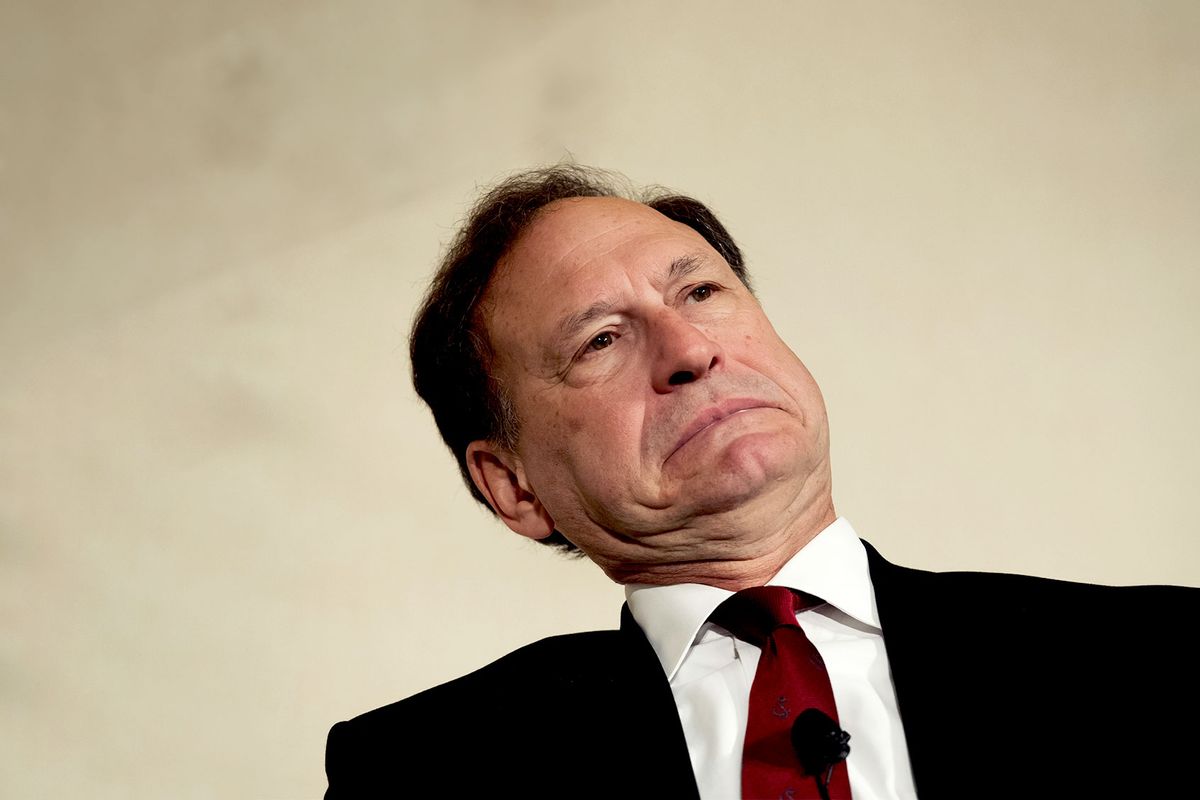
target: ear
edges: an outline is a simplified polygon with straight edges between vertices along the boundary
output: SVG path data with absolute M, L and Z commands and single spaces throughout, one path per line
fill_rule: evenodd
M 554 522 L 529 485 L 519 458 L 506 449 L 486 440 L 475 440 L 467 446 L 466 460 L 473 482 L 503 522 L 514 532 L 532 539 L 544 539 L 554 532 Z

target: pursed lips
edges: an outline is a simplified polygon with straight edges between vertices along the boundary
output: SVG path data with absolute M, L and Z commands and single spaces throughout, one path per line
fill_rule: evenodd
M 718 406 L 707 409 L 700 413 L 684 430 L 668 457 L 672 456 L 693 438 L 717 423 L 737 413 L 749 410 L 763 408 L 775 408 L 775 405 L 762 400 L 750 399 L 737 399 L 726 401 Z

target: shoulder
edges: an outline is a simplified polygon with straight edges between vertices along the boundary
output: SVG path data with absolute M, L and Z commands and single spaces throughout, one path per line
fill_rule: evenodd
M 865 543 L 869 556 L 872 580 L 878 594 L 892 600 L 904 597 L 906 604 L 921 603 L 925 613 L 935 612 L 953 616 L 1002 614 L 1010 618 L 1049 614 L 1070 615 L 1076 624 L 1090 619 L 1137 616 L 1145 623 L 1154 625 L 1154 619 L 1144 619 L 1149 611 L 1158 619 L 1173 618 L 1200 610 L 1200 588 L 1166 585 L 1117 586 L 1068 581 L 1028 575 L 971 571 L 934 572 L 899 566 L 886 561 L 869 544 Z
M 1015 574 L 972 572 L 929 572 L 890 565 L 872 555 L 872 580 L 888 653 L 912 652 L 937 653 L 945 667 L 964 677 L 1004 665 L 1007 675 L 1037 681 L 1052 677 L 1084 687 L 1080 669 L 1100 680 L 1122 671 L 1156 683 L 1161 679 L 1176 680 L 1198 666 L 1184 631 L 1189 629 L 1200 612 L 1200 589 L 1166 585 L 1114 586 L 1082 583 Z M 1137 643 L 1114 648 L 1116 642 Z
M 1093 765 L 1128 762 L 1132 738 L 1149 731 L 1158 764 L 1188 764 L 1180 739 L 1154 736 L 1195 715 L 1198 701 L 1194 678 L 1200 664 L 1187 636 L 1200 603 L 1200 590 L 1174 586 L 1106 586 L 1003 573 L 921 571 L 889 564 L 870 550 L 872 578 L 890 667 L 921 796 L 953 796 L 954 778 L 993 774 L 993 796 L 1022 796 L 1022 784 L 1042 787 L 1042 796 L 1162 796 L 1156 786 L 1174 781 L 1176 773 L 1161 772 L 1162 781 L 1135 771 L 1144 786 L 1126 788 L 1122 774 L 1096 772 Z M 1020 770 L 1009 770 L 1013 742 L 1020 743 Z
M 444 791 L 455 786 L 463 763 L 470 763 L 473 776 L 489 775 L 495 785 L 521 785 L 541 749 L 571 734 L 580 718 L 599 719 L 598 729 L 605 725 L 597 711 L 622 692 L 614 683 L 631 666 L 623 661 L 621 635 L 618 631 L 600 631 L 552 637 L 527 645 L 469 674 L 335 725 L 330 731 L 326 752 L 326 769 L 329 780 L 327 799 L 375 795 L 391 786 L 404 795 L 416 790 Z
M 552 637 L 527 645 L 465 676 L 333 726 L 329 736 L 325 762 L 330 785 L 325 800 L 372 796 L 448 796 L 472 793 L 482 779 L 493 793 L 531 798 L 570 796 L 581 798 L 697 796 L 683 732 L 665 674 L 644 635 L 623 608 L 621 630 L 591 632 Z M 629 748 L 630 736 L 656 743 L 650 748 Z M 640 785 L 630 793 L 628 774 L 642 775 Z
M 531 697 L 543 697 L 563 688 L 587 683 L 599 673 L 603 675 L 603 663 L 612 659 L 619 635 L 618 631 L 595 631 L 550 637 L 524 646 L 472 672 L 404 699 L 362 714 L 340 725 L 352 731 L 366 735 L 400 724 L 407 726 L 429 716 L 440 718 L 461 713 L 496 712 L 512 706 L 527 707 Z

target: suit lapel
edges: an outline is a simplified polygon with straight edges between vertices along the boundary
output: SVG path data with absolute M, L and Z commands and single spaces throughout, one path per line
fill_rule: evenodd
M 950 723 L 955 709 L 967 701 L 950 690 L 940 669 L 946 662 L 941 652 L 945 648 L 946 634 L 933 619 L 937 609 L 944 608 L 947 598 L 937 598 L 934 585 L 936 574 L 897 566 L 888 562 L 866 541 L 870 570 L 888 658 L 916 787 L 920 796 L 945 796 L 956 789 L 945 784 L 946 742 L 954 736 Z
M 1027 580 L 1013 576 L 965 572 L 936 573 L 896 566 L 884 559 L 866 542 L 872 581 L 917 792 L 922 798 L 959 797 L 968 789 L 980 796 L 1022 796 L 1022 776 L 1032 776 L 1029 764 L 1038 760 L 1033 754 L 1045 739 L 1028 719 L 1044 692 L 1026 663 L 1027 643 L 1013 625 L 1014 580 Z
M 619 709 L 622 726 L 634 745 L 630 751 L 631 758 L 641 762 L 638 766 L 622 765 L 622 771 L 641 777 L 638 785 L 629 787 L 623 797 L 646 797 L 700 798 L 676 704 L 668 682 L 656 655 L 626 604 L 622 607 L 620 632 L 623 666 L 615 683 L 614 709 Z

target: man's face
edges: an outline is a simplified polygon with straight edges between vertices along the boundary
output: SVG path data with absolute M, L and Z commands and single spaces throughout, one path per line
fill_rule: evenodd
M 697 232 L 641 204 L 613 198 L 578 198 L 551 203 L 523 234 L 499 266 L 483 304 L 483 318 L 495 354 L 494 373 L 510 395 L 520 422 L 520 437 L 509 465 L 555 526 L 618 581 L 638 573 L 637 565 L 729 558 L 756 544 L 784 516 L 829 495 L 828 432 L 823 399 L 811 375 L 775 332 L 759 304 L 720 255 Z M 544 536 L 551 530 L 525 530 L 525 535 Z

